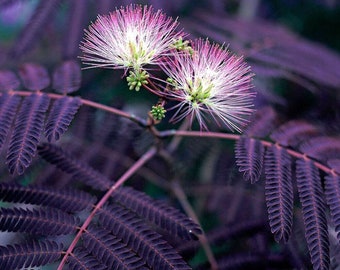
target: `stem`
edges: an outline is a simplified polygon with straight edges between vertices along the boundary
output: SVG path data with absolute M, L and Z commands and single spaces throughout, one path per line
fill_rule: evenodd
M 68 257 L 73 251 L 80 238 L 83 233 L 87 228 L 92 221 L 97 211 L 105 204 L 112 194 L 115 191 L 127 180 L 140 168 L 149 160 L 156 154 L 156 148 L 152 147 L 132 166 L 121 176 L 115 184 L 111 186 L 111 187 L 104 195 L 101 199 L 94 207 L 94 208 L 86 219 L 75 237 L 65 253 L 65 254 L 57 269 L 58 270 L 62 270 L 66 262 Z
M 238 134 L 232 134 L 216 132 L 189 131 L 179 130 L 167 130 L 158 132 L 158 136 L 162 138 L 164 137 L 173 136 L 197 137 L 216 138 L 234 140 L 240 139 L 242 135 Z M 311 160 L 315 166 L 326 173 L 331 174 L 336 176 L 340 176 L 340 174 L 331 168 L 312 158 L 303 153 L 291 149 L 277 143 L 258 139 L 258 141 L 266 147 L 273 147 L 274 145 L 278 145 L 283 148 L 292 156 L 296 158 L 303 159 Z
M 170 143 L 169 144 L 167 148 L 167 149 L 169 153 L 173 153 L 180 143 L 183 137 L 184 136 L 174 136 Z M 186 117 L 184 121 L 177 131 L 186 131 L 190 126 L 190 119 Z
M 146 121 L 132 114 L 127 113 L 121 110 L 108 106 L 85 99 L 81 99 L 81 102 L 85 105 L 106 111 L 124 117 L 133 121 L 144 127 L 147 125 Z
M 155 90 L 147 85 L 148 84 L 144 84 L 143 87 L 153 94 L 159 97 L 164 98 L 164 94 L 163 96 L 162 92 Z
M 162 137 L 175 136 L 194 137 L 201 137 L 216 138 L 229 139 L 234 140 L 238 140 L 241 136 L 242 135 L 225 133 L 215 132 L 211 132 L 195 131 L 175 130 L 164 130 L 166 131 L 159 132 L 159 136 Z
M 161 92 L 159 88 L 160 87 L 157 87 L 154 83 L 152 79 L 154 79 L 158 79 L 154 77 L 151 79 L 152 78 L 149 78 L 147 79 L 148 83 L 154 90 L 155 91 Z
M 198 218 L 195 212 L 189 202 L 183 190 L 178 181 L 173 181 L 171 186 L 173 192 L 183 208 L 187 215 L 190 217 L 198 224 L 202 227 L 199 222 Z M 208 240 L 205 234 L 203 232 L 203 234 L 199 236 L 199 240 L 203 248 L 209 262 L 212 270 L 216 270 L 218 269 L 218 265 L 208 241 Z
M 180 101 L 180 99 L 173 97 L 172 96 L 167 94 L 163 91 L 161 91 L 159 87 L 156 86 L 150 78 L 147 79 L 148 83 L 149 84 L 144 84 L 143 87 L 150 92 L 157 96 L 161 98 L 166 98 L 168 100 L 175 100 Z M 158 78 L 154 78 L 152 79 L 156 79 Z

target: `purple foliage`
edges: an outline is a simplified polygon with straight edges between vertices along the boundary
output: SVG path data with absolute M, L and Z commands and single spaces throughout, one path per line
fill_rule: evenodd
M 321 136 L 322 137 L 318 137 L 312 138 L 303 143 L 299 148 L 302 152 L 307 154 L 307 155 L 316 159 L 326 161 L 330 159 L 340 159 L 340 139 L 339 137 L 335 137 Z
M 20 85 L 20 82 L 18 78 L 14 72 L 7 70 L 0 70 L 0 92 L 3 92 L 17 89 Z
M 63 61 L 55 70 L 53 74 L 53 83 L 52 87 L 59 93 L 68 94 L 66 93 L 71 93 L 76 91 L 80 88 L 81 84 L 81 70 L 80 66 L 76 61 L 72 60 L 67 60 L 69 61 Z
M 19 72 L 20 77 L 25 88 L 32 91 L 39 91 L 49 86 L 50 82 L 50 79 L 47 70 L 42 66 L 38 64 L 32 63 L 25 63 L 20 67 Z
M 45 129 L 45 135 L 48 141 L 50 142 L 59 140 L 62 135 L 66 131 L 78 110 L 81 105 L 81 101 L 80 98 L 75 98 L 66 96 L 54 102 L 49 115 L 46 122 Z
M 339 242 L 340 240 L 340 177 L 335 175 L 327 175 L 325 178 L 325 193 L 326 201 L 329 207 L 330 207 L 330 211 L 334 226 L 335 226 L 335 231 L 337 234 L 337 238 Z
M 40 266 L 57 261 L 61 257 L 63 250 L 62 251 L 63 246 L 55 241 L 45 240 L 40 241 L 34 241 L 26 242 L 21 244 L 17 244 L 6 246 L 0 246 L 0 269 L 19 269 L 23 267 L 36 267 Z
M 43 130 L 43 128 L 45 113 L 48 107 L 50 99 L 46 94 L 32 94 L 25 98 L 21 105 L 21 107 L 16 118 L 7 153 L 6 161 L 8 165 L 8 168 L 11 174 L 23 174 L 25 170 L 30 164 L 36 152 L 40 136 Z
M 265 192 L 270 228 L 277 242 L 287 242 L 290 236 L 293 222 L 293 188 L 291 176 L 291 157 L 284 148 L 278 147 L 271 147 L 266 151 L 265 166 L 266 181 Z
M 236 163 L 239 167 L 239 172 L 243 172 L 244 180 L 249 181 L 253 184 L 259 180 L 261 175 L 264 157 L 265 149 L 261 142 L 253 138 L 241 137 L 238 141 L 236 145 L 235 150 Z
M 292 120 L 282 125 L 277 129 L 272 132 L 270 136 L 273 140 L 279 143 L 284 146 L 288 146 L 297 147 L 300 143 L 305 141 L 305 140 L 313 137 L 319 135 L 320 132 L 317 127 L 305 121 L 299 120 Z
M 326 208 L 324 199 L 318 170 L 311 161 L 299 160 L 296 163 L 297 185 L 300 199 L 302 206 L 303 217 L 305 226 L 305 235 L 314 270 L 315 269 L 322 270 L 327 270 L 330 264 L 329 251 L 329 242 L 327 229 Z
M 27 233 L 35 235 L 63 235 L 73 233 L 76 231 L 79 221 L 74 216 L 58 210 L 51 208 L 44 208 L 29 210 L 30 209 L 14 208 L 0 208 L 0 227 L 2 231 Z
M 4 93 L 0 96 L 0 150 L 4 144 L 10 128 L 14 119 L 15 115 L 21 100 L 21 97 Z

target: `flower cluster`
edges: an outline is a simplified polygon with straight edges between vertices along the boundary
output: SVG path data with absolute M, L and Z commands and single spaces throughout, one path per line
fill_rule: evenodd
M 177 21 L 175 21 L 168 17 L 159 10 L 155 12 L 152 7 L 142 7 L 138 5 L 131 5 L 127 7 L 118 9 L 107 16 L 98 16 L 97 20 L 85 32 L 85 40 L 80 47 L 84 53 L 82 59 L 85 63 L 95 67 L 131 68 L 137 71 L 145 65 L 159 64 L 162 57 L 168 54 L 171 46 L 174 40 L 182 34 L 175 31 L 178 25 Z
M 183 39 L 184 34 L 180 31 L 176 31 L 178 23 L 165 15 L 160 11 L 155 11 L 150 7 L 142 7 L 138 5 L 131 5 L 127 7 L 119 9 L 107 16 L 99 16 L 95 23 L 93 23 L 85 33 L 85 39 L 81 46 L 83 53 L 82 60 L 91 67 L 108 67 L 129 70 L 127 80 L 129 88 L 138 91 L 143 87 L 162 98 L 165 104 L 167 100 L 173 100 L 178 103 L 169 110 L 176 110 L 172 118 L 174 122 L 189 118 L 192 122 L 195 117 L 198 121 L 201 129 L 208 129 L 207 123 L 211 118 L 220 126 L 241 132 L 247 121 L 248 116 L 253 112 L 253 101 L 255 93 L 252 89 L 250 67 L 246 65 L 242 58 L 229 53 L 223 46 L 212 44 L 207 40 L 198 39 L 191 42 Z M 166 75 L 168 79 L 154 78 L 148 72 L 147 65 L 157 65 Z M 157 111 L 160 119 L 164 117 L 165 109 L 158 106 Z M 155 114 L 155 105 L 151 111 Z M 161 86 L 158 82 L 164 82 Z M 157 83 L 151 82 L 156 79 Z
M 180 120 L 188 116 L 193 117 L 195 115 L 202 129 L 207 129 L 205 118 L 207 114 L 212 115 L 216 122 L 225 124 L 229 129 L 240 131 L 245 122 L 246 117 L 253 112 L 252 103 L 254 96 L 251 83 L 252 75 L 248 66 L 244 62 L 241 57 L 236 57 L 220 46 L 216 44 L 210 44 L 208 40 L 197 39 L 192 45 L 194 53 L 193 55 L 174 52 L 174 56 L 162 66 L 169 79 L 167 81 L 172 86 L 172 90 L 168 91 L 168 95 L 176 100 L 181 101 L 177 104 L 178 109 L 173 118 L 175 120 Z

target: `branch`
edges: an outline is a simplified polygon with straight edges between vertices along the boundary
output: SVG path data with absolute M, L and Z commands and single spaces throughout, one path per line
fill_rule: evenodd
M 143 127 L 147 127 L 147 121 L 137 116 L 127 113 L 121 110 L 105 105 L 92 101 L 86 99 L 80 98 L 81 102 L 81 104 L 85 105 L 105 111 L 109 112 L 116 115 L 121 116 L 130 120 L 138 124 Z M 24 96 L 28 96 L 32 94 L 32 92 L 28 91 L 9 91 L 9 93 L 13 95 Z M 46 93 L 51 99 L 55 99 L 55 100 L 63 98 L 65 95 L 50 93 Z

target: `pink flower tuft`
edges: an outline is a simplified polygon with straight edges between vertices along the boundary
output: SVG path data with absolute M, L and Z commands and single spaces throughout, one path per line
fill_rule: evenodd
M 208 40 L 199 39 L 193 42 L 192 46 L 193 50 L 193 54 L 178 52 L 174 52 L 172 57 L 166 63 L 162 65 L 163 69 L 169 78 L 168 80 L 172 89 L 166 92 L 169 97 L 180 102 L 175 107 L 177 110 L 172 120 L 176 122 L 188 116 L 191 117 L 191 122 L 195 116 L 200 124 L 201 129 L 208 129 L 206 124 L 207 116 L 211 116 L 218 125 L 222 124 L 231 130 L 242 131 L 242 127 L 247 123 L 247 117 L 254 111 L 253 106 L 253 100 L 255 96 L 251 83 L 253 74 L 250 71 L 250 67 L 246 65 L 242 58 L 231 54 L 222 47 L 216 44 L 210 44 Z
M 105 16 L 98 16 L 97 20 L 85 31 L 85 37 L 80 47 L 84 54 L 81 58 L 85 63 L 93 67 L 102 67 L 121 68 L 126 69 L 130 68 L 138 70 L 145 65 L 152 64 L 159 64 L 159 60 L 168 53 L 173 42 L 182 34 L 175 32 L 178 23 L 165 15 L 159 10 L 155 12 L 152 7 L 143 7 L 139 5 L 131 5 L 125 8 L 121 8 Z

